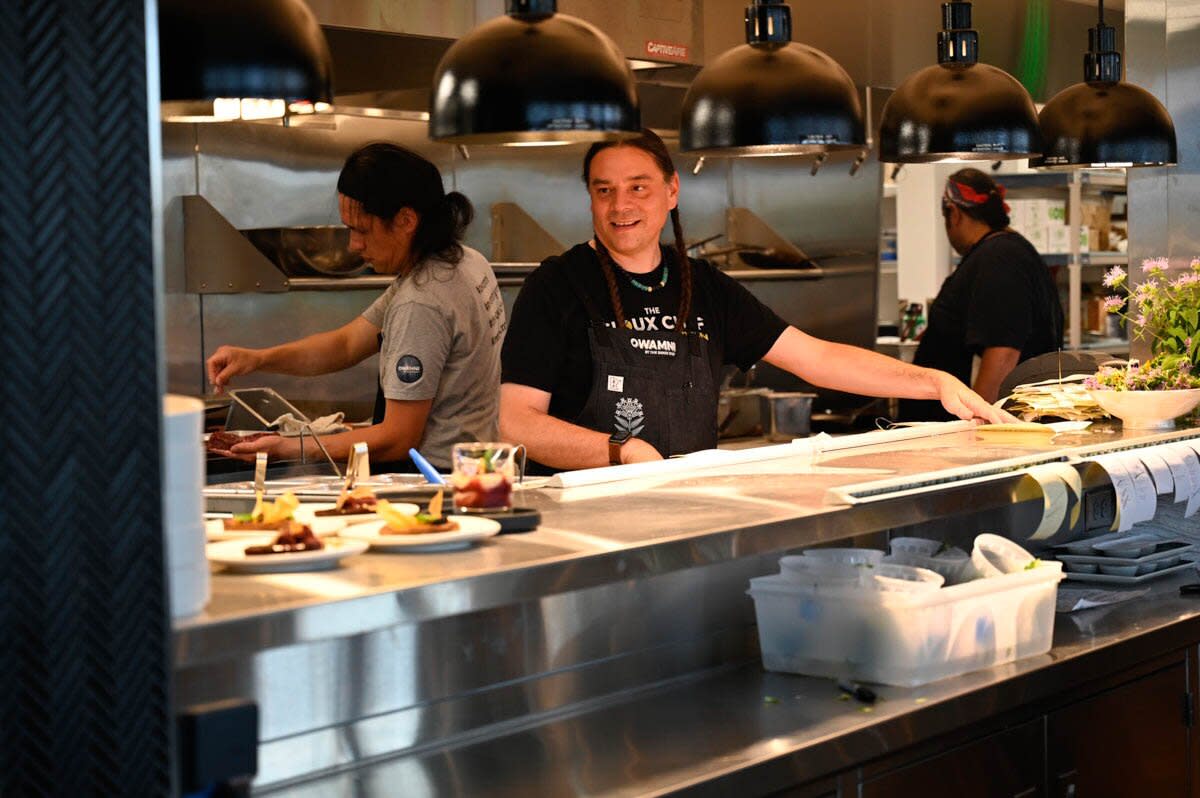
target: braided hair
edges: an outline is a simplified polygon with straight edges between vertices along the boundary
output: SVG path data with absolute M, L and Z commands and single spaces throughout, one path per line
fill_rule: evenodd
M 677 172 L 666 145 L 659 136 L 648 129 L 643 129 L 637 137 L 613 142 L 598 142 L 591 145 L 584 158 L 582 178 L 586 186 L 589 182 L 591 163 L 597 154 L 604 150 L 615 147 L 633 147 L 646 153 L 653 159 L 663 175 L 664 181 L 669 181 Z M 685 333 L 691 311 L 693 286 L 692 265 L 687 255 L 685 241 L 678 206 L 670 210 L 674 239 L 674 257 L 681 273 L 681 292 L 676 329 Z M 610 253 L 597 235 L 596 248 L 605 278 L 618 328 L 628 327 L 615 276 L 615 263 Z

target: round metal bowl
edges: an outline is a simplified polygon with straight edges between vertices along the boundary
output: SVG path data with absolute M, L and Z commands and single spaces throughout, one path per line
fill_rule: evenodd
M 357 274 L 365 269 L 367 265 L 362 256 L 349 250 L 349 228 L 337 225 L 252 229 L 243 231 L 249 240 L 289 276 L 309 276 L 313 275 L 342 276 Z

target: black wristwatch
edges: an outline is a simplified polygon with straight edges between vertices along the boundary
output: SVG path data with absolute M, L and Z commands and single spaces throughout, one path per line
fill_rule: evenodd
M 608 447 L 609 461 L 610 465 L 621 465 L 621 450 L 623 445 L 631 439 L 631 433 L 627 430 L 612 432 L 608 440 Z

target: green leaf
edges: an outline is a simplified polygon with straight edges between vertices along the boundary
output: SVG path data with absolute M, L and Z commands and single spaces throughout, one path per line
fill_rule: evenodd
M 240 513 L 232 515 L 235 521 L 246 523 L 252 522 L 254 518 L 252 513 Z

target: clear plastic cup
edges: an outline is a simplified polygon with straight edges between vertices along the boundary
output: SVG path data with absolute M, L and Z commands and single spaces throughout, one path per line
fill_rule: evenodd
M 516 462 L 519 450 L 523 456 L 524 446 L 498 442 L 468 442 L 455 444 L 452 449 L 452 464 L 451 483 L 454 489 L 454 504 L 456 511 L 466 513 L 507 511 L 512 508 L 512 487 L 517 473 Z

